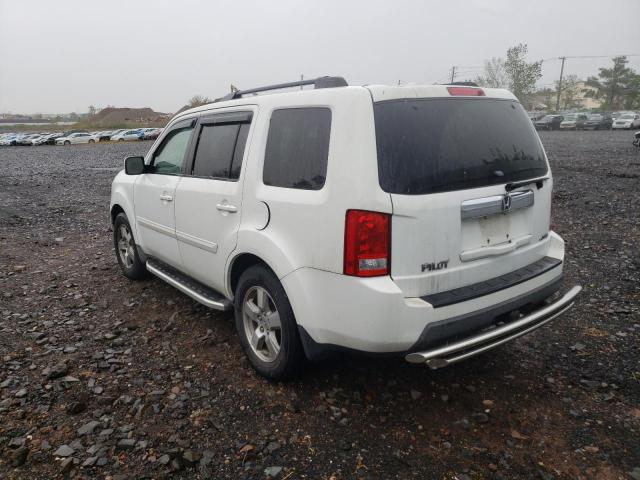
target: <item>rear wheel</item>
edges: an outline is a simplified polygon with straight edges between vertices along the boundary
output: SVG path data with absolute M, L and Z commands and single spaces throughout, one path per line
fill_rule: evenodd
M 297 324 L 287 296 L 277 277 L 266 266 L 256 265 L 246 270 L 240 277 L 235 293 L 235 322 L 242 346 L 253 368 L 261 375 L 271 380 L 282 380 L 293 377 L 301 372 L 306 360 L 298 332 Z
M 89 139 L 88 143 L 91 143 L 89 144 L 94 143 L 96 142 L 92 139 Z

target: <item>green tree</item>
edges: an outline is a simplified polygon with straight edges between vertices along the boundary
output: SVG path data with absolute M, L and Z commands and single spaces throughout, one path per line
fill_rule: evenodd
M 635 110 L 640 109 L 640 74 L 636 74 L 634 73 L 629 83 L 629 92 L 626 98 L 624 106 L 625 109 Z
M 528 51 L 527 44 L 519 44 L 508 49 L 506 59 L 504 62 L 504 67 L 508 82 L 508 87 L 520 101 L 521 103 L 525 104 L 534 91 L 536 82 L 542 77 L 541 70 L 541 62 L 528 63 L 525 58 Z
M 507 88 L 512 91 L 522 104 L 526 104 L 535 90 L 535 84 L 541 77 L 541 62 L 528 63 L 525 58 L 528 51 L 527 44 L 519 44 L 508 49 L 506 59 L 498 58 L 495 57 L 490 60 L 485 60 L 484 69 L 484 73 L 475 78 L 475 82 L 484 87 L 497 88 Z
M 638 85 L 637 76 L 633 70 L 627 66 L 628 61 L 625 56 L 621 56 L 612 58 L 613 64 L 613 68 L 600 68 L 599 73 L 597 77 L 588 77 L 586 85 L 593 87 L 596 91 L 585 91 L 585 95 L 602 101 L 602 108 L 608 110 L 615 110 L 625 108 L 626 106 L 635 102 L 638 96 Z

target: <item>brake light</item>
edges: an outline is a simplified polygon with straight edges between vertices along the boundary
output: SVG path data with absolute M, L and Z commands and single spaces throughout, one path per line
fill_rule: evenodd
M 453 96 L 485 96 L 484 92 L 481 88 L 458 86 L 447 87 L 449 94 Z
M 344 274 L 362 277 L 368 277 L 388 275 L 390 271 L 390 214 L 359 210 L 348 210 L 346 214 L 345 229 L 344 264 Z

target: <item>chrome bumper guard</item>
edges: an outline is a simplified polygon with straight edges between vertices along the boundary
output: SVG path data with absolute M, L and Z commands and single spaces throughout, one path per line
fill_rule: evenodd
M 478 334 L 435 349 L 419 352 L 410 353 L 405 356 L 405 360 L 412 363 L 425 363 L 432 369 L 438 369 L 466 359 L 491 349 L 533 331 L 551 321 L 568 310 L 573 306 L 575 298 L 582 289 L 582 286 L 574 286 L 558 300 L 535 311 L 517 320 Z

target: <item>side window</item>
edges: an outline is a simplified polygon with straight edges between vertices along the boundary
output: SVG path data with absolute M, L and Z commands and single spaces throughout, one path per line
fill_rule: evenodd
M 273 112 L 271 117 L 264 160 L 263 181 L 265 185 L 310 190 L 318 190 L 323 187 L 326 177 L 331 121 L 331 109 L 314 107 L 315 108 L 294 108 L 277 110 Z
M 239 128 L 239 124 L 227 124 L 217 125 L 203 125 L 200 132 L 193 169 L 193 175 L 227 179 L 229 175 L 236 140 Z
M 181 128 L 177 128 L 173 130 L 166 136 L 161 144 L 155 151 L 151 162 L 154 167 L 154 173 L 163 174 L 179 174 L 181 173 L 193 127 L 192 123 Z
M 241 169 L 244 152 L 249 130 L 250 124 L 246 123 L 240 125 L 231 167 L 229 178 L 235 180 L 239 178 Z
M 204 123 L 200 129 L 192 170 L 193 176 L 210 177 L 223 180 L 237 180 L 240 174 L 245 147 L 250 126 L 246 121 L 229 123 Z

